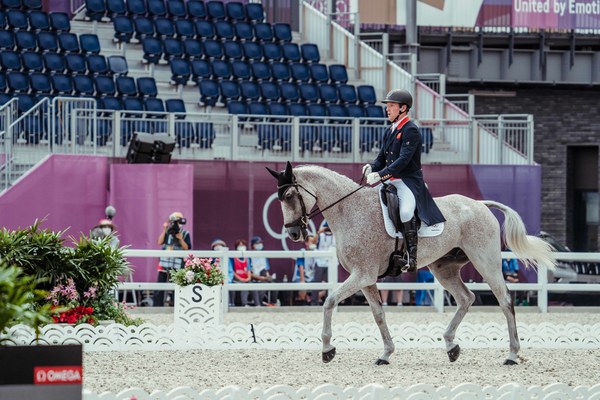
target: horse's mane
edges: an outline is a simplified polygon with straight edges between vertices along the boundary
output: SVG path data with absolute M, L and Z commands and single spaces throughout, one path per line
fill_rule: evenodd
M 318 174 L 323 175 L 323 173 L 330 174 L 334 179 L 338 179 L 341 181 L 340 183 L 352 185 L 357 187 L 358 184 L 348 177 L 337 172 L 333 170 L 317 165 L 308 164 L 306 165 L 300 165 L 295 167 L 296 170 L 300 170 L 303 172 L 314 172 Z

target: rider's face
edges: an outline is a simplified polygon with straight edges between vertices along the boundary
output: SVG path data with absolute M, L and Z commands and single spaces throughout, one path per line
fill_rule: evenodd
M 386 103 L 386 109 L 388 120 L 392 123 L 397 117 L 400 113 L 400 104 L 392 102 L 388 102 L 390 103 Z

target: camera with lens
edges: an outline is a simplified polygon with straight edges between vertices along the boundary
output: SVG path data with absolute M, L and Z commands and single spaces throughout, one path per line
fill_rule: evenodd
M 181 225 L 185 225 L 186 223 L 186 219 L 184 218 L 175 218 L 177 219 L 172 219 L 169 224 L 166 231 L 167 233 L 173 236 L 177 235 L 181 230 L 180 224 Z

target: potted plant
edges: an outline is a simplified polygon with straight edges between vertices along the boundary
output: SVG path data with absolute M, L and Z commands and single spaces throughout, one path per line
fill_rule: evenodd
M 175 324 L 220 324 L 222 320 L 221 300 L 222 296 L 222 287 L 224 280 L 224 275 L 219 266 L 219 260 L 214 258 L 199 258 L 191 255 L 184 260 L 184 267 L 171 274 L 171 281 L 177 285 L 175 296 Z

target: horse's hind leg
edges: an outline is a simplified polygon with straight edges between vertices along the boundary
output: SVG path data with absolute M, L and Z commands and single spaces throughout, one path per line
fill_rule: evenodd
M 389 364 L 389 357 L 395 351 L 395 347 L 387 325 L 379 293 L 375 284 L 374 284 L 362 289 L 362 291 L 370 305 L 374 318 L 379 328 L 384 345 L 384 352 L 381 356 L 375 363 L 377 365 Z
M 453 362 L 457 360 L 460 354 L 460 349 L 459 345 L 454 343 L 455 335 L 456 331 L 475 299 L 474 293 L 467 288 L 460 276 L 460 268 L 467 262 L 463 260 L 457 263 L 445 261 L 441 261 L 434 263 L 429 266 L 430 270 L 444 288 L 455 298 L 457 305 L 457 309 L 444 334 L 444 339 L 446 343 L 446 348 L 450 361 Z

